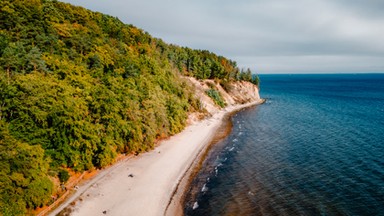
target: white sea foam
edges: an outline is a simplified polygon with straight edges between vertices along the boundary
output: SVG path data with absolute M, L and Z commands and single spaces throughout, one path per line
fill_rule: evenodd
M 192 208 L 194 210 L 198 208 L 199 207 L 198 202 L 195 202 Z
M 206 184 L 204 184 L 201 190 L 201 192 L 205 192 L 208 191 L 208 186 L 207 188 Z

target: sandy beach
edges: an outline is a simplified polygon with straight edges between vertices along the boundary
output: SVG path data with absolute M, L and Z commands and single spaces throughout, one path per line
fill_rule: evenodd
M 147 216 L 164 215 L 168 205 L 181 179 L 199 154 L 210 141 L 221 124 L 225 115 L 240 109 L 261 103 L 262 99 L 254 102 L 241 105 L 230 106 L 225 109 L 218 112 L 209 118 L 192 124 L 185 128 L 185 130 L 169 139 L 162 141 L 158 147 L 151 151 L 121 162 L 117 165 L 105 170 L 86 187 L 85 185 L 80 185 L 80 191 L 72 197 L 75 202 L 70 205 L 72 215 L 134 215 L 138 216 L 143 215 Z M 55 215 L 63 208 L 70 204 L 67 202 L 50 214 Z

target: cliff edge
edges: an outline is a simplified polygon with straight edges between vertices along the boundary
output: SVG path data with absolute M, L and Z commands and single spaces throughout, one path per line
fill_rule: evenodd
M 188 81 L 193 87 L 195 91 L 195 95 L 200 102 L 200 110 L 204 112 L 200 113 L 194 113 L 190 114 L 189 119 L 189 123 L 197 121 L 202 118 L 206 116 L 211 116 L 217 113 L 221 110 L 227 107 L 256 101 L 260 101 L 263 99 L 260 98 L 258 86 L 250 82 L 244 81 L 220 82 L 215 81 L 210 79 L 204 80 L 198 80 L 192 77 L 185 77 Z M 219 96 L 219 101 L 221 97 L 224 106 L 220 106 L 215 99 L 208 94 L 209 91 L 217 92 Z

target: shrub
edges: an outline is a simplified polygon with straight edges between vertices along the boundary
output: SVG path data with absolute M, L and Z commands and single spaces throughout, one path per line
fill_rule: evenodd
M 60 169 L 58 173 L 58 176 L 61 183 L 63 183 L 67 182 L 70 176 L 67 170 L 64 169 Z
M 252 78 L 251 82 L 255 85 L 259 86 L 260 82 L 260 80 L 259 76 L 254 74 L 252 77 Z
M 223 99 L 219 92 L 218 91 L 213 89 L 210 89 L 206 91 L 207 95 L 213 99 L 216 104 L 223 108 L 224 106 L 225 108 L 226 104 Z

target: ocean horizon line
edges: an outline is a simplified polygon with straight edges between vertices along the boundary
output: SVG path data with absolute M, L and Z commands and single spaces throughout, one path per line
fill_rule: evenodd
M 380 74 L 384 74 L 384 70 L 383 72 L 312 72 L 306 72 L 302 73 L 300 72 L 294 73 L 296 72 L 290 73 L 279 72 L 277 73 L 258 73 L 257 75 L 294 75 L 371 75 Z

